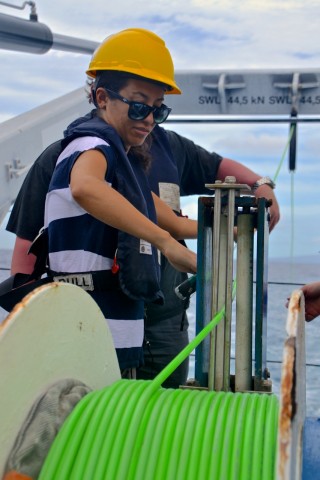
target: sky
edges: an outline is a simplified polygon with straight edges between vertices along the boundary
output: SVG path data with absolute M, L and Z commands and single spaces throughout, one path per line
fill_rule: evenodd
M 108 2 L 104 0 L 93 0 L 89 3 L 74 0 L 49 2 L 38 0 L 36 6 L 39 21 L 47 25 L 55 33 L 100 42 L 108 35 L 128 27 L 138 27 L 152 30 L 164 39 L 172 55 L 176 70 L 223 69 L 263 69 L 268 70 L 291 69 L 306 69 L 312 72 L 320 68 L 320 33 L 319 24 L 320 0 L 284 0 L 280 1 L 252 0 L 161 0 L 157 2 L 146 0 Z M 298 129 L 297 165 L 294 173 L 288 172 L 288 161 L 285 155 L 277 181 L 276 192 L 281 211 L 281 220 L 269 239 L 269 257 L 320 255 L 320 208 L 318 196 L 320 181 L 320 150 L 319 123 L 308 124 L 299 124 Z M 53 50 L 43 55 L 25 54 L 0 50 L 1 71 L 0 82 L 0 123 L 84 85 L 86 80 L 85 71 L 90 60 L 88 55 L 67 53 Z M 236 124 L 215 124 L 204 125 L 184 124 L 170 124 L 170 128 L 190 138 L 200 145 L 225 157 L 240 161 L 263 176 L 268 175 L 273 179 L 287 145 L 289 126 L 282 124 Z M 0 4 L 0 13 L 27 19 L 29 15 L 29 7 L 23 10 L 11 9 Z M 183 211 L 195 219 L 197 214 L 197 203 L 194 197 L 183 200 Z M 0 245 L 5 246 L 12 237 L 2 231 L 0 235 Z M 16 6 L 23 3 L 11 0 Z

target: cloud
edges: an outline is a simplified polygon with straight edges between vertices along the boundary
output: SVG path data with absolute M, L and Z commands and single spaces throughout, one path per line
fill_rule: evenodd
M 47 25 L 54 33 L 92 40 L 99 42 L 108 35 L 121 29 L 134 26 L 151 29 L 164 38 L 172 54 L 177 69 L 259 68 L 308 67 L 318 67 L 320 59 L 320 33 L 318 27 L 318 2 L 310 1 L 306 3 L 285 1 L 281 2 L 227 1 L 204 1 L 162 0 L 159 6 L 145 0 L 137 0 L 134 8 L 129 7 L 128 0 L 118 0 L 110 9 L 103 0 L 93 0 L 88 8 L 88 3 L 71 0 L 65 3 L 59 0 L 53 3 L 45 2 L 37 6 L 39 21 Z M 1 84 L 10 84 L 13 78 L 24 79 L 24 85 L 29 76 L 29 96 L 34 87 L 41 88 L 44 101 L 54 98 L 53 95 L 63 94 L 81 85 L 85 78 L 84 72 L 90 56 L 53 51 L 43 55 L 29 55 L 0 51 L 0 58 L 5 66 L 2 70 Z M 2 7 L 3 12 L 28 19 L 28 9 L 22 12 Z M 31 102 L 27 102 L 28 109 Z
M 137 0 L 133 3 L 126 0 L 119 0 L 110 6 L 103 0 L 92 0 L 90 4 L 73 0 L 65 1 L 37 3 L 39 21 L 47 25 L 54 33 L 100 42 L 108 35 L 125 28 L 134 27 L 146 28 L 154 31 L 164 39 L 173 56 L 176 69 L 273 69 L 297 69 L 318 70 L 320 62 L 319 0 L 285 0 L 281 1 L 235 0 L 163 0 L 157 3 L 144 0 Z M 90 56 L 52 50 L 44 55 L 31 55 L 0 50 L 1 71 L 0 84 L 1 122 L 85 85 L 85 71 L 90 60 Z M 209 150 L 239 161 L 260 174 L 273 177 L 278 167 L 288 140 L 289 125 L 208 124 L 203 125 L 167 123 L 167 128 L 174 129 Z M 320 236 L 318 185 L 320 178 L 319 124 L 298 125 L 297 165 L 294 177 L 294 200 L 299 250 L 308 252 L 309 244 L 316 245 Z M 276 191 L 281 208 L 282 218 L 270 240 L 270 248 L 277 253 L 287 253 L 290 240 L 291 196 L 291 177 L 288 172 L 288 153 L 286 153 L 277 181 Z M 197 198 L 183 200 L 183 211 L 194 219 L 197 214 Z M 26 19 L 30 10 L 19 11 L 1 7 L 1 12 Z

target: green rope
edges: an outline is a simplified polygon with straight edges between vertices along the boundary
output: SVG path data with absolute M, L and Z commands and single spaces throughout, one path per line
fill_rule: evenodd
M 288 139 L 286 144 L 277 169 L 273 178 L 273 180 L 275 183 L 277 179 L 281 169 L 288 149 L 293 135 L 295 126 L 293 124 L 290 129 Z
M 291 172 L 291 192 L 290 196 L 291 210 L 291 225 L 290 248 L 290 256 L 291 260 L 293 259 L 294 249 L 294 228 L 295 224 L 294 219 L 294 172 Z M 284 160 L 286 154 L 292 138 L 295 129 L 295 125 L 292 125 L 290 129 L 288 139 L 279 163 L 278 167 L 274 176 L 273 180 L 275 183 L 282 167 Z M 292 278 L 292 271 L 291 276 Z M 292 265 L 292 260 L 291 263 Z
M 102 480 L 106 479 L 119 480 L 200 480 L 205 479 L 220 480 L 275 480 L 275 471 L 278 413 L 278 401 L 275 395 L 252 393 L 211 392 L 197 390 L 187 390 L 155 388 L 151 381 L 137 380 L 121 380 L 104 389 L 90 393 L 80 401 L 64 423 L 52 445 L 38 480 Z
M 224 317 L 225 313 L 225 306 L 224 306 L 203 329 L 198 333 L 194 339 L 190 341 L 188 345 L 162 370 L 152 381 L 154 388 L 158 388 L 191 353 L 206 337 L 216 326 Z M 236 290 L 236 280 L 234 280 L 233 285 L 232 294 L 232 298 L 234 298 Z
M 291 175 L 291 197 L 290 195 L 291 201 L 291 236 L 290 255 L 291 259 L 293 259 L 294 249 L 294 233 L 295 235 L 294 229 L 295 225 L 294 218 L 294 173 L 292 170 Z

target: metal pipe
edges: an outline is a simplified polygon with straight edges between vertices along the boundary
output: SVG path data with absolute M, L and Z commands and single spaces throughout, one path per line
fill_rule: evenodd
M 70 52 L 88 54 L 92 54 L 98 46 L 99 44 L 98 42 L 82 39 L 71 37 L 66 35 L 62 35 L 53 33 L 53 39 L 52 48 L 61 51 L 66 51 Z
M 4 49 L 35 54 L 43 54 L 52 49 L 77 53 L 88 54 L 92 54 L 99 44 L 98 42 L 57 34 L 52 32 L 47 25 L 33 20 L 27 20 L 0 13 L 0 48 Z
M 222 118 L 219 116 L 206 118 L 204 115 L 202 118 L 195 118 L 189 117 L 185 115 L 170 115 L 166 122 L 167 123 L 218 123 L 222 124 L 226 123 L 230 124 L 235 123 L 249 123 L 288 123 L 292 124 L 305 123 L 320 123 L 320 117 L 315 115 L 309 117 L 307 116 L 303 118 L 294 118 L 290 117 L 281 119 L 282 118 L 247 118 L 239 117 L 235 118 L 230 116 L 230 118 Z
M 227 217 L 220 211 L 213 224 L 216 225 L 218 217 L 219 227 L 219 235 L 218 244 L 213 245 L 213 262 L 214 268 L 213 291 L 213 298 L 212 319 L 220 309 L 225 306 L 227 253 L 227 240 L 228 230 Z M 223 390 L 224 356 L 225 330 L 225 319 L 222 319 L 217 326 L 211 336 L 211 343 L 208 384 L 209 390 L 214 390 L 219 391 Z M 220 196 L 216 189 L 216 195 Z
M 249 213 L 238 215 L 237 228 L 237 280 L 236 303 L 236 316 L 235 367 L 235 391 L 247 391 L 252 389 L 252 329 L 253 307 L 253 237 L 254 233 L 253 222 L 253 215 Z
M 218 311 L 218 289 L 220 252 L 220 228 L 221 206 L 221 192 L 218 188 L 215 192 L 213 220 L 213 224 L 212 261 L 212 294 L 211 317 L 212 319 Z M 208 390 L 214 390 L 215 386 L 215 369 L 216 335 L 216 328 L 210 334 L 210 345 L 208 375 Z M 215 183 L 223 183 L 219 181 Z
M 0 14 L 0 48 L 8 50 L 38 54 L 43 54 L 47 52 L 51 49 L 53 42 L 53 36 L 51 30 L 45 25 L 36 21 L 27 20 L 16 17 L 3 14 Z
M 225 327 L 224 350 L 223 386 L 223 391 L 228 391 L 230 388 L 230 367 L 231 345 L 231 333 L 232 311 L 232 295 L 233 273 L 233 258 L 234 236 L 235 206 L 235 199 L 236 191 L 232 187 L 228 192 L 227 221 L 227 231 L 226 254 L 226 272 L 225 295 Z M 236 177 L 226 177 L 225 182 L 232 184 L 236 183 Z
M 216 313 L 225 306 L 226 278 L 227 254 L 227 239 L 228 231 L 227 218 L 224 214 L 220 214 L 220 237 L 219 260 L 219 271 L 217 283 L 217 309 Z M 216 338 L 214 365 L 214 377 L 215 381 L 214 386 L 214 390 L 219 391 L 223 390 L 224 366 L 225 320 L 224 318 L 217 326 L 215 334 Z

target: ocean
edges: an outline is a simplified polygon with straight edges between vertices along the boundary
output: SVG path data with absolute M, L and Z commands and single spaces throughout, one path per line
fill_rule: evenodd
M 314 256 L 295 258 L 293 263 L 290 258 L 280 259 L 270 259 L 268 267 L 268 304 L 267 327 L 267 354 L 268 368 L 271 374 L 272 390 L 275 394 L 279 395 L 281 375 L 281 366 L 284 342 L 286 338 L 286 327 L 287 310 L 285 306 L 286 300 L 294 290 L 298 289 L 301 285 L 314 281 L 320 280 L 320 254 L 319 258 Z M 312 417 L 320 417 L 320 347 L 320 317 L 306 324 L 306 370 L 307 376 L 306 381 L 307 385 L 306 390 L 307 416 Z M 9 272 L 11 257 L 11 250 L 5 249 L 0 249 L 0 282 L 9 276 Z M 188 314 L 190 326 L 189 331 L 190 339 L 195 335 L 196 309 L 196 293 L 191 296 L 191 302 Z M 194 356 L 191 354 L 189 378 L 194 376 Z M 7 315 L 7 312 L 0 308 L 0 324 Z

